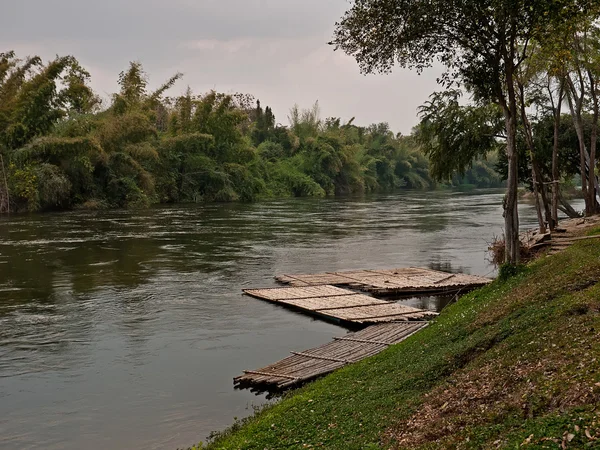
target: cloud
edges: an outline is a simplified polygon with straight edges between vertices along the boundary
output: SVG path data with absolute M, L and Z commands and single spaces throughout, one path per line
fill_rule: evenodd
M 101 1 L 79 0 L 20 0 L 6 4 L 0 20 L 0 39 L 92 39 L 103 38 L 140 40 L 225 39 L 244 37 L 263 37 L 267 38 L 307 36 L 333 25 L 333 21 L 342 13 L 346 5 L 345 0 L 193 0 L 172 0 L 168 2 L 161 0 L 105 0 Z
M 296 103 L 307 108 L 318 99 L 324 116 L 338 116 L 347 120 L 355 116 L 357 124 L 386 121 L 396 130 L 407 134 L 416 123 L 416 109 L 436 87 L 435 80 L 440 71 L 436 69 L 421 76 L 400 69 L 390 76 L 362 76 L 354 60 L 327 45 L 336 22 L 349 4 L 344 0 L 184 0 L 104 0 L 100 2 L 81 0 L 20 0 L 3 6 L 4 12 L 0 18 L 0 43 L 5 50 L 14 49 L 21 55 L 37 54 L 48 60 L 58 54 L 76 56 L 92 75 L 94 88 L 105 97 L 117 89 L 117 75 L 132 60 L 140 60 L 149 74 L 151 87 L 155 87 L 178 71 L 184 72 L 184 79 L 172 91 L 171 96 L 183 92 L 188 84 L 198 93 L 213 89 L 222 91 L 251 93 L 273 108 L 279 122 L 286 123 L 287 110 Z

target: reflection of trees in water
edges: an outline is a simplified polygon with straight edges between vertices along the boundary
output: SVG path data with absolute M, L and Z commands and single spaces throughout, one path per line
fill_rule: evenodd
M 423 296 L 406 299 L 401 300 L 402 303 L 406 305 L 418 308 L 437 312 L 441 312 L 444 308 L 454 301 L 456 295 L 442 295 L 438 296 Z
M 0 258 L 9 262 L 0 266 L 0 353 L 13 372 L 20 367 L 25 371 L 76 363 L 87 357 L 86 345 L 92 341 L 95 327 L 115 326 L 116 336 L 130 359 L 142 358 L 147 351 L 147 339 L 156 331 L 161 309 L 160 295 L 185 295 L 180 284 L 174 291 L 161 292 L 161 281 L 173 275 L 179 280 L 188 276 L 197 281 L 214 276 L 236 281 L 245 276 L 242 268 L 249 260 L 260 264 L 271 261 L 273 253 L 282 248 L 316 248 L 334 241 L 355 242 L 398 237 L 416 231 L 431 235 L 414 243 L 421 251 L 434 253 L 440 247 L 435 233 L 450 226 L 443 193 L 418 194 L 410 193 L 361 199 L 286 200 L 252 204 L 241 204 L 164 207 L 142 211 L 77 212 L 11 218 L 0 223 Z M 414 307 L 441 310 L 449 300 L 437 297 L 415 299 Z M 437 260 L 428 265 L 433 269 L 451 272 L 463 272 L 463 267 L 453 267 L 451 261 Z
M 131 288 L 145 284 L 163 271 L 182 273 L 197 273 L 234 272 L 240 261 L 268 255 L 271 247 L 315 246 L 335 240 L 356 237 L 370 238 L 402 234 L 403 229 L 418 230 L 424 233 L 434 233 L 449 227 L 449 217 L 444 212 L 449 193 L 407 194 L 359 199 L 291 200 L 260 203 L 163 208 L 139 211 L 82 212 L 63 214 L 21 217 L 15 222 L 19 232 L 11 232 L 11 220 L 4 222 L 0 228 L 0 240 L 9 245 L 0 245 L 1 256 L 10 262 L 0 267 L 0 288 L 18 288 L 23 290 L 3 292 L 0 310 L 9 303 L 15 305 L 33 300 L 51 302 L 57 278 L 68 273 L 73 293 L 88 293 L 102 287 Z M 451 272 L 462 271 L 447 261 L 432 261 L 430 268 Z M 435 250 L 436 239 L 427 239 L 419 242 L 421 251 Z M 39 240 L 40 244 L 27 244 Z
M 432 261 L 428 264 L 428 268 L 438 271 L 452 273 L 464 273 L 469 274 L 469 270 L 462 266 L 453 266 L 451 262 L 446 260 L 445 261 L 439 260 L 435 260 L 437 261 Z
M 8 258 L 9 263 L 0 265 L 0 278 L 4 288 L 18 288 L 22 291 L 9 291 L 5 297 L 14 301 L 36 299 L 40 301 L 51 301 L 56 281 L 67 273 L 72 283 L 72 289 L 77 293 L 90 292 L 100 287 L 130 288 L 144 284 L 160 271 L 169 270 L 188 273 L 193 271 L 210 272 L 220 270 L 223 261 L 230 262 L 244 257 L 236 243 L 248 239 L 247 234 L 239 229 L 234 233 L 223 233 L 218 231 L 185 229 L 182 235 L 179 226 L 170 227 L 168 219 L 139 218 L 136 224 L 120 227 L 118 223 L 107 227 L 107 222 L 94 223 L 83 219 L 85 235 L 80 239 L 84 242 L 68 242 L 61 234 L 60 228 L 50 230 L 42 226 L 32 227 L 29 231 L 27 241 L 45 240 L 38 245 L 27 245 L 26 241 L 0 246 L 2 256 Z M 153 236 L 157 226 L 161 236 Z M 2 236 L 7 243 L 8 236 Z
M 317 246 L 337 240 L 367 239 L 401 235 L 405 229 L 433 233 L 449 226 L 445 206 L 448 193 L 407 193 L 386 196 L 340 199 L 281 200 L 254 204 L 241 204 L 164 207 L 141 211 L 76 212 L 11 218 L 0 223 L 0 257 L 9 263 L 0 265 L 0 316 L 8 308 L 33 302 L 52 304 L 56 299 L 57 287 L 68 278 L 68 286 L 75 295 L 91 293 L 100 288 L 129 289 L 144 285 L 164 272 L 187 273 L 236 273 L 241 262 L 254 258 L 266 258 L 275 247 Z M 424 252 L 435 245 L 435 239 L 420 241 Z M 446 266 L 443 270 L 461 270 Z

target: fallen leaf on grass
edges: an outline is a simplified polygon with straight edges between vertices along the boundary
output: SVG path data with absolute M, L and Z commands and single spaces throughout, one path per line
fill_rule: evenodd
M 591 440 L 596 440 L 596 438 L 591 436 L 591 434 L 588 428 L 587 430 L 586 428 L 585 433 L 586 437 Z
M 526 445 L 530 443 L 534 436 L 534 434 L 532 434 L 522 442 L 521 446 L 522 446 Z

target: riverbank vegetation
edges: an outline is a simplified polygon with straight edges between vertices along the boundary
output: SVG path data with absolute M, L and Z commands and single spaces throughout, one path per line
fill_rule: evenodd
M 458 2 L 409 0 L 400 3 L 386 0 L 356 0 L 337 24 L 332 45 L 355 58 L 364 73 L 389 73 L 396 65 L 419 71 L 440 62 L 447 71 L 438 79 L 444 91 L 433 95 L 431 101 L 423 107 L 419 141 L 431 158 L 435 178 L 446 178 L 452 173 L 463 170 L 475 158 L 499 146 L 503 147 L 503 171 L 507 180 L 507 192 L 504 204 L 506 262 L 517 264 L 520 258 L 518 203 L 518 185 L 529 181 L 535 196 L 541 233 L 557 228 L 559 203 L 569 215 L 576 215 L 561 199 L 560 183 L 578 171 L 588 216 L 600 212 L 598 200 L 597 157 L 598 123 L 600 116 L 600 5 L 595 1 L 586 0 L 468 1 Z M 565 121 L 571 124 L 569 132 L 577 137 L 577 146 L 566 155 L 561 153 Z M 571 117 L 563 117 L 566 104 Z M 457 100 L 467 93 L 462 103 Z
M 311 109 L 291 108 L 286 126 L 278 123 L 270 107 L 264 107 L 250 95 L 210 92 L 198 95 L 188 90 L 178 97 L 166 96 L 183 75 L 177 74 L 153 91 L 148 88 L 148 77 L 140 63 L 135 62 L 117 78 L 120 90 L 103 103 L 90 87 L 90 74 L 72 57 L 60 57 L 45 64 L 37 57 L 20 59 L 12 51 L 0 55 L 0 212 L 78 208 L 134 207 L 157 203 L 252 200 L 268 197 L 341 195 L 409 188 L 426 189 L 441 185 L 502 186 L 494 167 L 498 157 L 482 158 L 461 176 L 456 175 L 440 185 L 429 175 L 429 162 L 414 137 L 394 134 L 385 123 L 363 127 L 335 118 L 322 119 L 317 102 Z
M 579 242 L 562 253 L 536 261 L 511 278 L 498 280 L 489 286 L 465 296 L 449 307 L 425 330 L 379 355 L 341 370 L 302 389 L 217 437 L 208 448 L 215 449 L 328 448 L 333 449 L 398 448 L 596 448 L 600 439 L 600 419 L 597 408 L 600 398 L 600 294 L 600 242 L 596 239 Z

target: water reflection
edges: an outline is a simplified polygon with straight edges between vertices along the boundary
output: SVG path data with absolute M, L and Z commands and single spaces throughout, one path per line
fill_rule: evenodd
M 418 308 L 432 310 L 438 312 L 440 312 L 454 301 L 456 300 L 456 294 L 451 295 L 433 296 L 415 297 L 399 300 L 400 303 L 410 306 Z
M 245 369 L 263 366 L 287 355 L 289 351 L 315 347 L 344 332 L 340 328 L 240 295 L 242 287 L 271 287 L 274 274 L 417 266 L 486 275 L 494 272 L 485 259 L 486 243 L 502 232 L 501 193 L 492 191 L 473 194 L 447 192 L 415 193 L 337 200 L 290 200 L 248 204 L 161 207 L 142 211 L 81 212 L 0 218 L 0 448 L 157 448 L 185 446 L 251 412 L 250 404 L 263 399 L 233 389 L 231 379 Z M 420 298 L 406 301 L 420 307 L 441 310 L 447 299 Z M 533 225 L 536 219 L 530 207 L 522 207 L 523 226 Z

